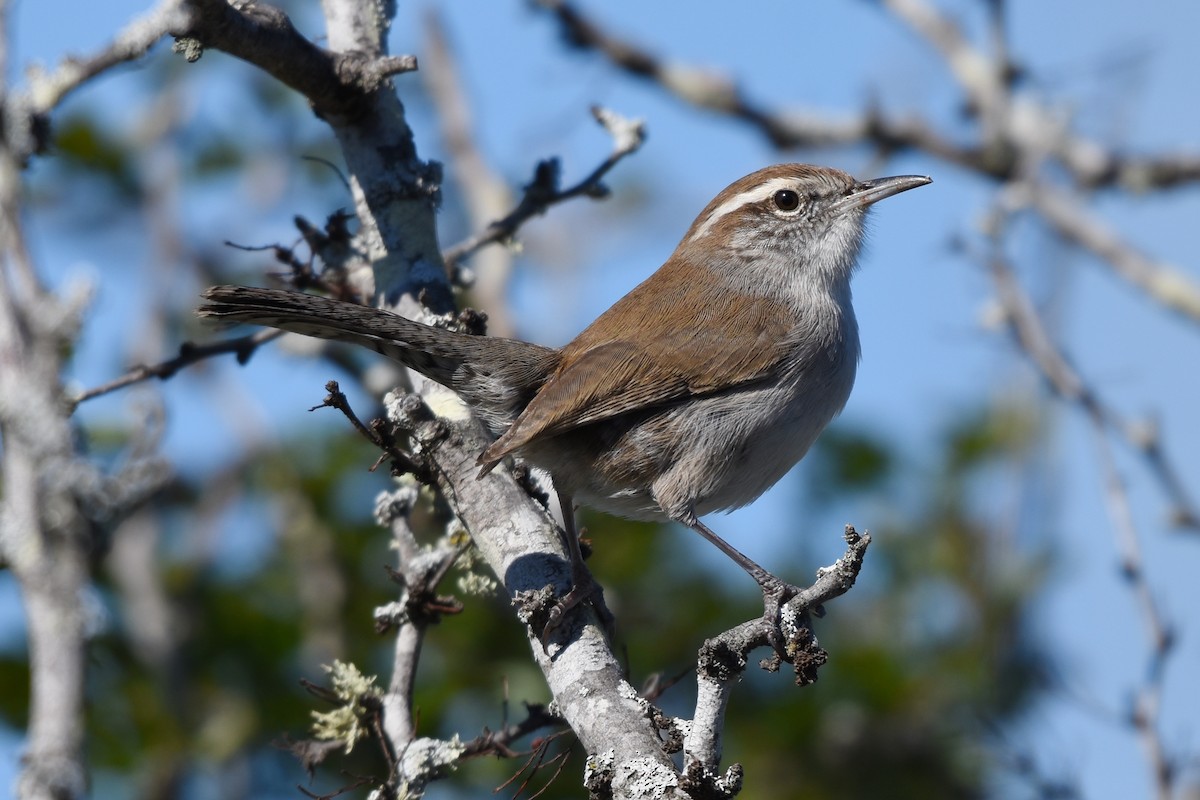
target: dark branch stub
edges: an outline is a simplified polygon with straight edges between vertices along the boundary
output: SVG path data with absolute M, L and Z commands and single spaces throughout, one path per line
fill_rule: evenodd
M 526 717 L 519 722 L 503 726 L 501 730 L 495 731 L 485 728 L 481 734 L 474 739 L 466 743 L 462 758 L 468 758 L 486 755 L 492 755 L 511 758 L 519 754 L 510 747 L 514 742 L 542 728 L 565 725 L 565 721 L 560 716 L 550 713 L 544 705 L 536 703 L 525 703 Z
M 385 432 L 379 420 L 373 420 L 369 427 L 361 421 L 350 405 L 349 400 L 341 390 L 337 381 L 331 380 L 324 385 L 328 393 L 321 403 L 310 408 L 310 412 L 320 408 L 329 407 L 340 411 L 360 434 L 383 453 L 392 463 L 394 474 L 412 473 L 419 479 L 428 478 L 428 470 L 420 465 L 412 455 L 400 449 L 389 432 Z M 376 461 L 371 470 L 375 469 L 380 462 Z

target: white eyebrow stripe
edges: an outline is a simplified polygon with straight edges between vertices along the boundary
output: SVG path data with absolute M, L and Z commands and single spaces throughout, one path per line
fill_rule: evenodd
M 781 189 L 794 188 L 796 178 L 774 178 L 749 190 L 738 194 L 716 207 L 688 240 L 693 241 L 703 238 L 720 219 L 746 204 L 760 201 L 773 194 Z

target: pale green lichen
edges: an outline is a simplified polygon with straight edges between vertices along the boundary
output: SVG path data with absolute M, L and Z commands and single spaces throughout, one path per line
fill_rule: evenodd
M 347 753 L 351 752 L 354 744 L 369 733 L 363 721 L 367 711 L 361 701 L 365 698 L 381 698 L 384 692 L 375 685 L 376 677 L 363 675 L 354 664 L 335 660 L 332 665 L 322 665 L 330 675 L 333 693 L 342 704 L 333 710 L 325 712 L 313 711 L 313 731 L 316 738 L 329 741 L 340 741 L 345 743 Z
M 475 596 L 489 596 L 495 593 L 499 586 L 498 582 L 490 576 L 480 573 L 469 573 L 459 577 L 456 582 L 459 590 L 464 594 Z

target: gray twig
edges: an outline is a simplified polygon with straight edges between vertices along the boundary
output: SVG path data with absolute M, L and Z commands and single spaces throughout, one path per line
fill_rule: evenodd
M 284 331 L 269 329 L 264 329 L 248 335 L 204 344 L 186 342 L 181 345 L 177 356 L 152 365 L 137 365 L 119 377 L 96 387 L 84 391 L 71 399 L 71 411 L 75 410 L 81 403 L 134 384 L 155 378 L 166 381 L 183 368 L 215 356 L 234 353 L 239 364 L 246 364 L 261 345 L 280 337 Z
M 988 270 L 995 284 L 1006 321 L 1018 345 L 1058 395 L 1081 408 L 1092 425 L 1105 478 L 1107 500 L 1120 558 L 1121 572 L 1141 612 L 1150 640 L 1149 662 L 1144 682 L 1137 690 L 1128 721 L 1140 738 L 1150 763 L 1158 800 L 1169 800 L 1173 795 L 1175 770 L 1168 755 L 1159 724 L 1165 665 L 1174 647 L 1175 635 L 1155 600 L 1146 571 L 1140 540 L 1124 482 L 1120 476 L 1108 437 L 1111 431 L 1121 432 L 1127 427 L 1113 411 L 1104 405 L 1054 345 L 1032 304 L 1003 255 L 996 251 L 987 260 Z

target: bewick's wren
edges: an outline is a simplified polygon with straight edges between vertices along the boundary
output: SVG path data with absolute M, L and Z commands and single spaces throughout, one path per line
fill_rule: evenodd
M 456 391 L 498 439 L 479 457 L 485 472 L 512 454 L 550 472 L 571 528 L 571 498 L 598 509 L 637 519 L 667 518 L 687 525 L 718 546 L 757 580 L 764 593 L 767 620 L 773 627 L 780 603 L 796 591 L 728 544 L 699 520 L 701 514 L 745 506 L 774 484 L 804 455 L 819 433 L 843 408 L 855 378 L 860 345 L 849 285 L 863 239 L 866 210 L 876 201 L 931 182 L 929 177 L 907 175 L 859 182 L 840 170 L 788 163 L 762 169 L 731 184 L 705 207 L 663 267 L 615 304 L 563 349 L 551 349 L 520 341 L 461 334 L 420 324 L 381 310 L 287 291 L 221 286 L 208 290 L 199 314 L 365 345 Z M 576 534 L 568 530 L 577 585 L 558 609 L 573 605 L 585 594 Z

